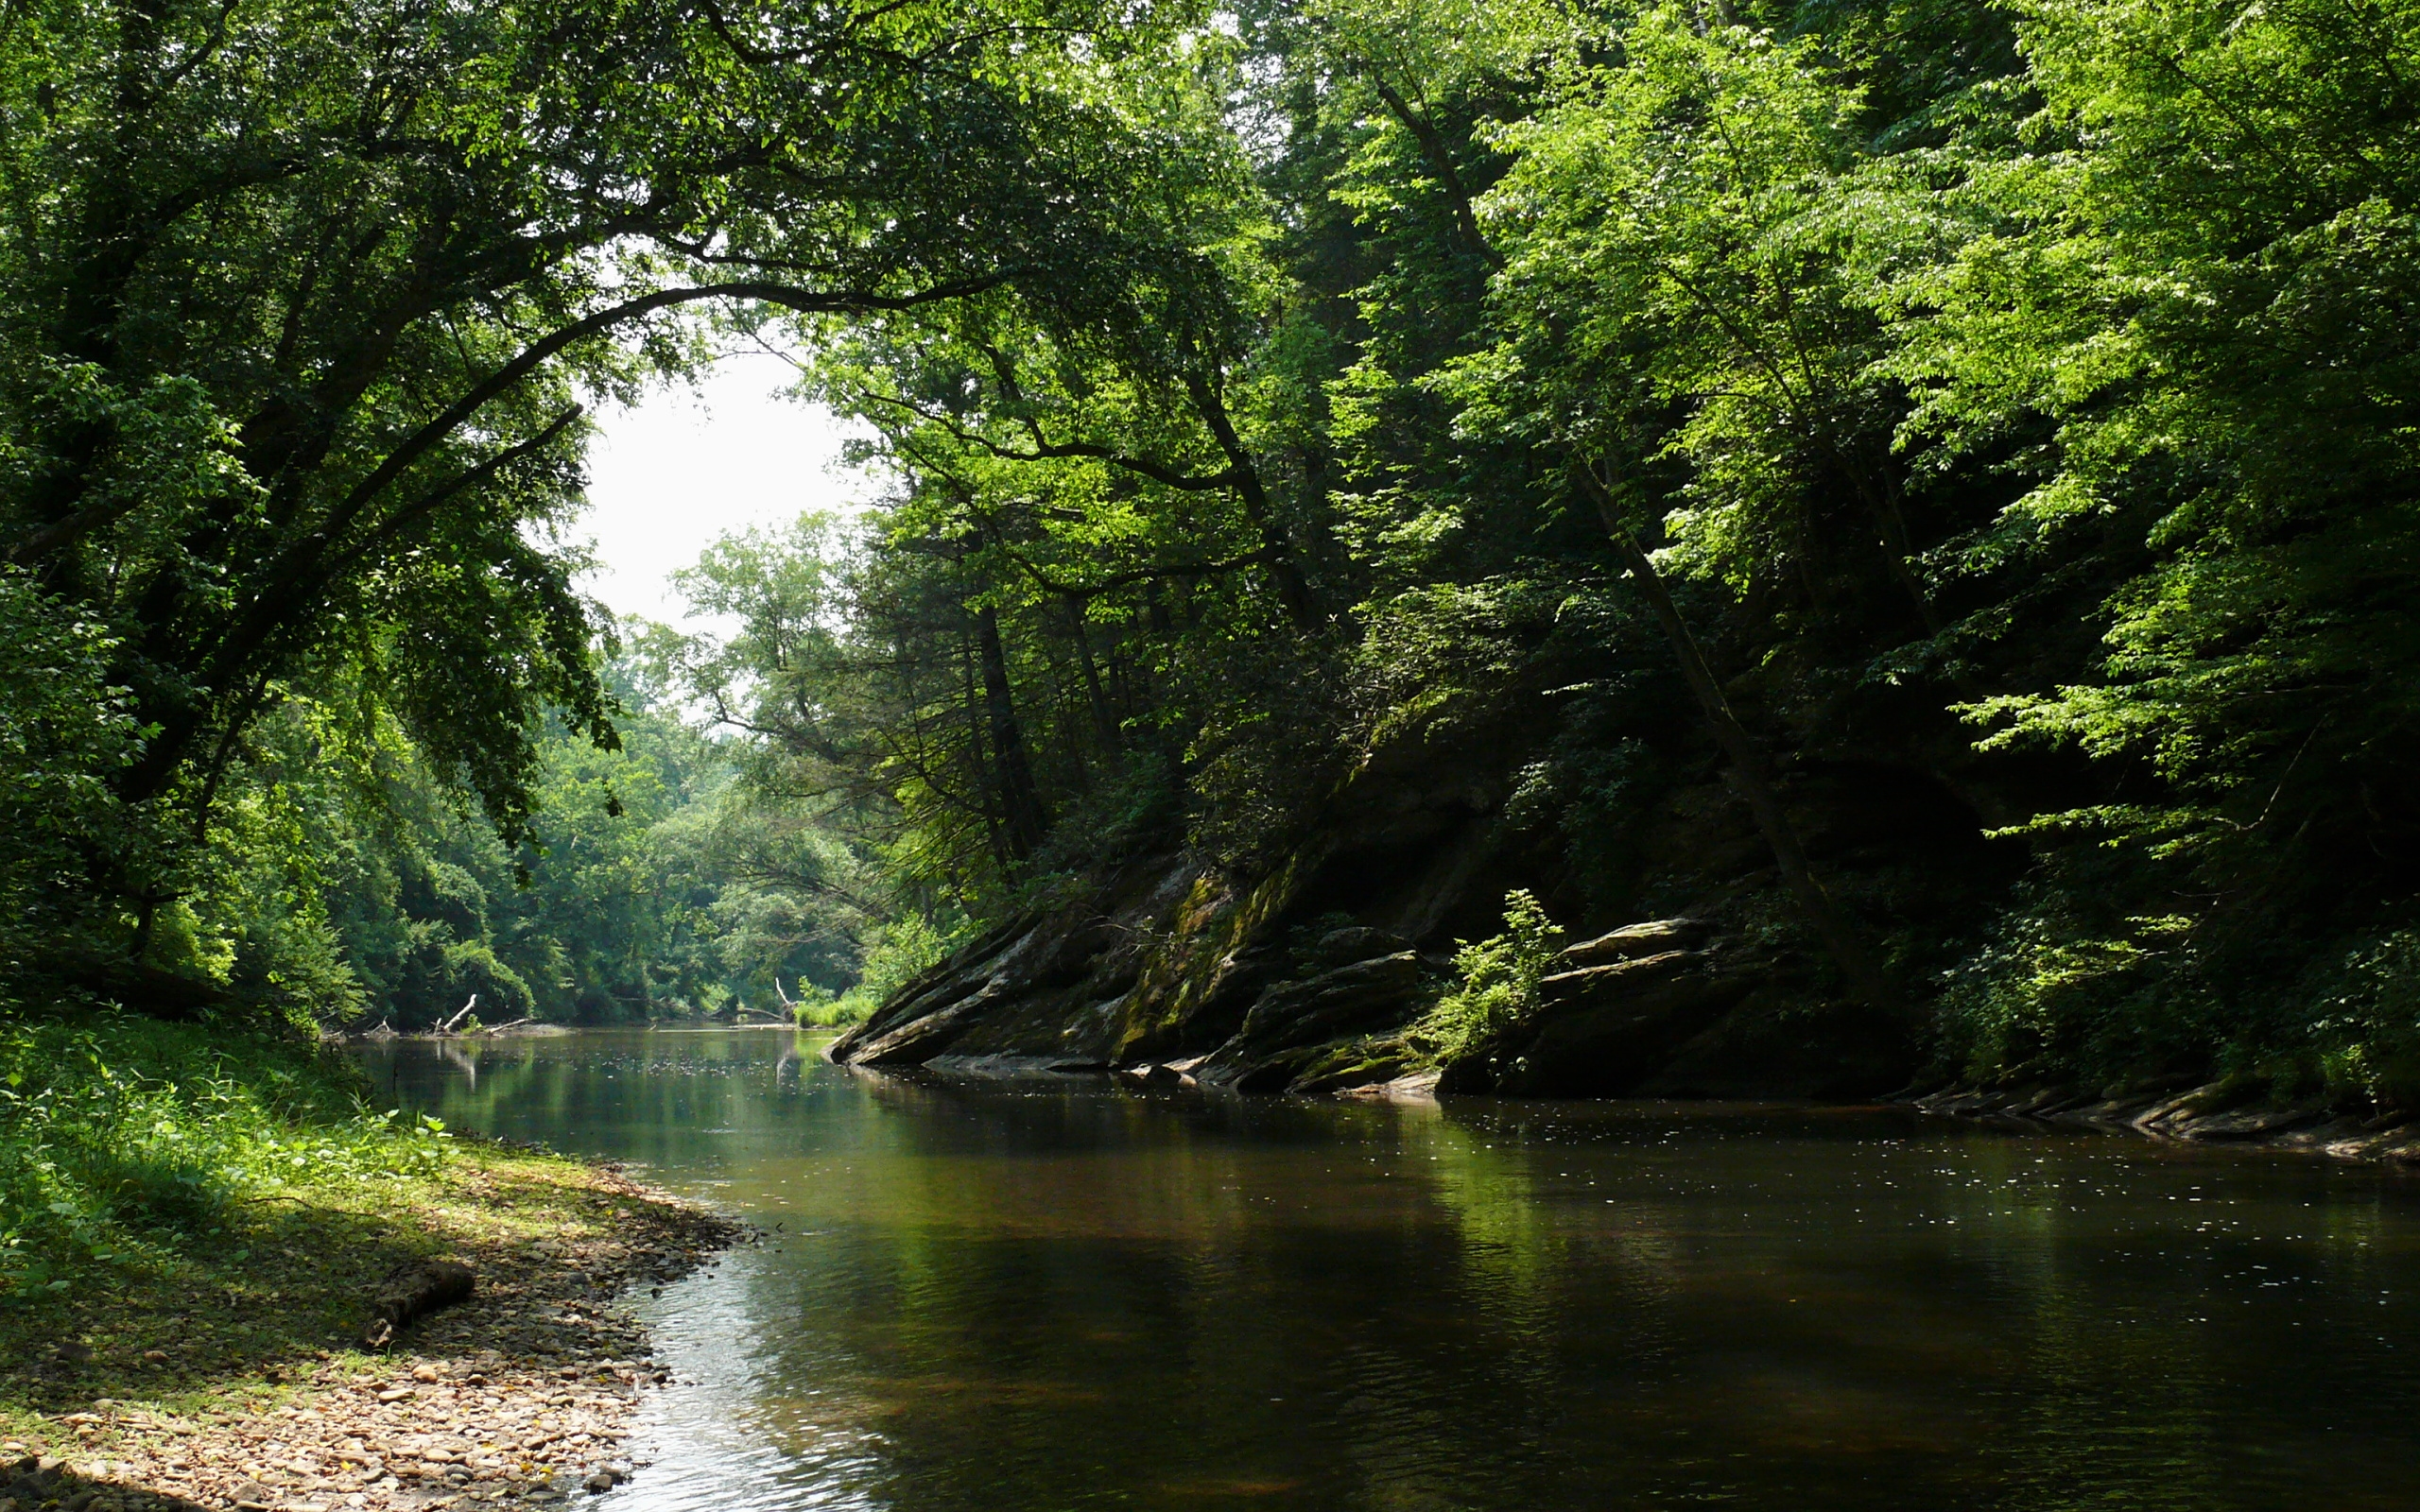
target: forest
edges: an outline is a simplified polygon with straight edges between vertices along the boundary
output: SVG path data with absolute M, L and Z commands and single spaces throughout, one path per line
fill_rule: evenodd
M 1357 928 L 1413 951 L 1392 1065 L 1481 1056 L 1536 1015 L 1557 945 L 1637 920 L 1697 920 L 1773 984 L 1776 1021 L 1884 1040 L 1867 1083 L 2143 1085 L 2220 1074 L 2354 1105 L 2420 1101 L 2420 7 L 2404 0 L 1684 0 L 1640 5 L 1509 0 L 9 0 L 0 22 L 0 990 L 13 1013 L 128 1009 L 217 1023 L 425 1026 L 458 1010 L 601 1022 L 783 1004 L 858 1017 L 1025 920 L 1094 919 L 1139 874 L 1270 906 L 1250 938 L 1314 975 Z M 718 633 L 615 621 L 579 593 L 582 459 L 596 416 L 745 340 L 797 354 L 802 397 L 855 421 L 882 492 L 866 511 L 728 539 L 679 579 Z M 1449 842 L 1389 817 L 1426 804 L 1472 857 L 1415 930 L 1371 901 Z

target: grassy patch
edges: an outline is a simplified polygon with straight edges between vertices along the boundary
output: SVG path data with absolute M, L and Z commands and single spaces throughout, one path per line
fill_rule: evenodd
M 441 1253 L 464 1257 L 487 1277 L 514 1269 L 534 1244 L 582 1241 L 626 1228 L 643 1201 L 609 1174 L 561 1158 L 450 1138 L 429 1122 L 409 1123 L 369 1109 L 350 1066 L 312 1046 L 126 1019 L 14 1025 L 0 1032 L 0 1228 L 9 1248 L 0 1305 L 0 1437 L 58 1454 L 78 1452 L 53 1418 L 104 1398 L 184 1415 L 258 1413 L 306 1381 L 370 1363 L 357 1345 L 371 1287 L 401 1262 Z
M 38 1307 L 82 1291 L 113 1288 L 233 1246 L 273 1220 L 268 1209 L 313 1202 L 317 1194 L 400 1186 L 432 1174 L 443 1164 L 442 1126 L 372 1110 L 366 1085 L 347 1064 L 313 1044 L 267 1035 L 233 1034 L 118 1015 L 96 1015 L 67 1022 L 16 1022 L 0 1028 L 0 1313 Z

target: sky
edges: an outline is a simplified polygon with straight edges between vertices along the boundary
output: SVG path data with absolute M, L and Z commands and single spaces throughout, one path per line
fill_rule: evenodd
M 782 394 L 797 374 L 787 362 L 773 353 L 751 350 L 723 357 L 698 385 L 655 388 L 637 406 L 604 408 L 597 417 L 599 434 L 589 454 L 589 510 L 570 534 L 594 538 L 601 566 L 582 586 L 618 612 L 680 624 L 685 609 L 666 580 L 667 573 L 692 563 L 719 536 L 752 524 L 783 524 L 810 507 L 845 512 L 873 492 L 867 476 L 838 465 L 845 431 L 835 416 Z

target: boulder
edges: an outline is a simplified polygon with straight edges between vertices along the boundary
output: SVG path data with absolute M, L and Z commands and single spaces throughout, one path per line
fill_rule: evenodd
M 1709 921 L 1689 918 L 1674 918 L 1625 925 L 1588 940 L 1565 947 L 1557 957 L 1569 970 L 1635 959 L 1674 951 L 1695 950 L 1703 945 L 1713 931 Z
M 1288 1053 L 1324 1046 L 1327 1042 L 1369 1028 L 1396 1026 L 1418 1015 L 1428 973 L 1417 953 L 1406 950 L 1340 967 L 1304 981 L 1278 983 L 1259 994 L 1236 1034 L 1204 1059 L 1194 1074 L 1200 1082 L 1252 1088 L 1288 1086 L 1305 1057 Z
M 1440 1092 L 1489 1092 L 1506 1095 L 1588 1096 L 1627 1093 L 1658 1073 L 1685 1044 L 1719 1022 L 1751 989 L 1753 978 L 1721 972 L 1700 952 L 1669 950 L 1549 975 L 1540 983 L 1542 1005 L 1534 1017 L 1445 1069 L 1438 1087 Z

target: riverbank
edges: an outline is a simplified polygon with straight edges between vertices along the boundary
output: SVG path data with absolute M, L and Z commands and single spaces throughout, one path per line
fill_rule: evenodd
M 2236 1079 L 2178 1078 L 2168 1083 L 2118 1091 L 2083 1091 L 2062 1088 L 1982 1089 L 1958 1087 L 1907 1099 L 1905 1105 L 1930 1113 L 2019 1130 L 2062 1127 L 2141 1137 L 2167 1143 L 2256 1148 L 2354 1161 L 2420 1166 L 2420 1119 L 2398 1109 L 2364 1115 L 2324 1100 L 2285 1101 L 2274 1098 L 2257 1082 Z
M 125 1022 L 16 1028 L 0 1044 L 0 1084 L 10 1083 L 0 1126 L 0 1230 L 9 1260 L 0 1349 L 0 1512 L 59 1504 L 94 1512 L 156 1507 L 373 1508 L 555 1503 L 632 1472 L 619 1447 L 641 1391 L 662 1380 L 641 1326 L 615 1300 L 627 1289 L 677 1279 L 743 1236 L 738 1225 L 605 1168 L 377 1116 L 355 1101 L 364 1089 L 345 1064 L 306 1047 Z M 477 1277 L 471 1299 L 411 1324 L 382 1352 L 364 1347 L 361 1332 L 379 1283 L 401 1266 L 436 1257 L 464 1262 Z

